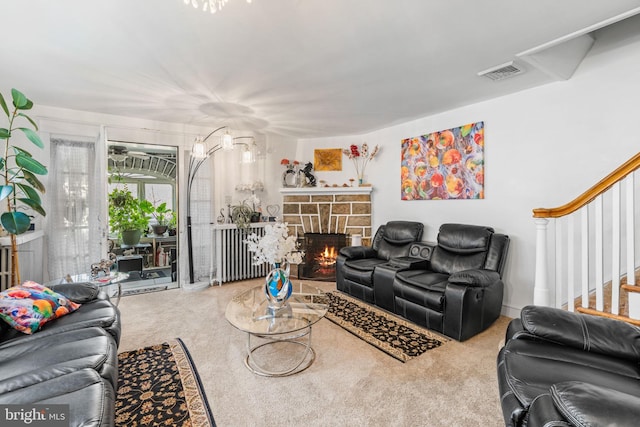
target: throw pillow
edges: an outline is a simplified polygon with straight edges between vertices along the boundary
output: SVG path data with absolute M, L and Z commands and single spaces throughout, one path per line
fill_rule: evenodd
M 0 318 L 9 324 L 13 328 L 26 334 L 33 334 L 47 322 L 65 315 L 76 310 L 81 305 L 71 301 L 61 294 L 33 281 L 27 281 L 20 286 L 12 287 L 0 293 Z

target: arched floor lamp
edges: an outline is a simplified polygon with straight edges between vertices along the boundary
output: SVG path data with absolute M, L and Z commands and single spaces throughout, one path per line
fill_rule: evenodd
M 190 155 L 187 179 L 187 242 L 188 254 L 189 276 L 189 283 L 194 284 L 195 280 L 194 275 L 192 233 L 191 206 L 191 195 L 193 183 L 197 172 L 204 162 L 208 160 L 213 154 L 220 150 L 231 150 L 237 145 L 241 145 L 245 146 L 242 159 L 243 163 L 255 162 L 255 154 L 253 149 L 255 145 L 254 137 L 250 136 L 232 137 L 228 130 L 222 138 L 221 143 L 216 144 L 207 150 L 206 141 L 214 134 L 223 129 L 229 129 L 226 125 L 211 131 L 205 138 L 197 137 L 193 145 Z M 249 144 L 245 143 L 237 143 L 233 141 L 241 139 L 252 139 L 253 143 Z

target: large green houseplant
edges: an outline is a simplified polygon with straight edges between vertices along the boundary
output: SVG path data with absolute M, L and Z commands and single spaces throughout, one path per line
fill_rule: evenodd
M 39 193 L 44 194 L 45 187 L 37 176 L 48 174 L 47 168 L 39 162 L 27 151 L 23 148 L 10 144 L 10 140 L 17 130 L 21 133 L 38 148 L 43 149 L 44 145 L 37 133 L 38 127 L 35 122 L 23 112 L 33 107 L 33 102 L 18 90 L 12 88 L 11 92 L 13 109 L 10 111 L 4 98 L 0 92 L 0 106 L 8 118 L 8 128 L 0 128 L 0 140 L 5 140 L 4 149 L 0 157 L 0 201 L 6 201 L 6 211 L 0 215 L 0 224 L 11 236 L 11 262 L 12 268 L 11 285 L 19 284 L 21 280 L 20 276 L 17 243 L 16 236 L 25 232 L 30 228 L 31 220 L 30 216 L 34 213 L 46 216 Z
M 142 234 L 147 230 L 149 223 L 149 216 L 141 204 L 142 202 L 133 196 L 126 186 L 122 189 L 116 188 L 109 193 L 109 223 L 111 231 L 117 233 L 121 236 L 123 245 L 134 245 L 138 243 Z
M 144 200 L 140 202 L 142 210 L 146 213 L 150 214 L 153 219 L 157 222 L 151 226 L 156 235 L 163 235 L 167 230 L 172 220 L 173 211 L 167 207 L 167 203 L 163 202 L 158 204 L 154 204 L 147 200 Z

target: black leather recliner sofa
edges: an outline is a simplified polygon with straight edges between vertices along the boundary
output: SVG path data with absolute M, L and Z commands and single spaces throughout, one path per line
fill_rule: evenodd
M 416 323 L 460 341 L 466 340 L 487 328 L 498 318 L 501 312 L 504 286 L 501 278 L 504 268 L 510 240 L 507 235 L 495 233 L 493 228 L 481 226 L 460 224 L 443 224 L 439 230 L 436 243 L 425 266 L 411 267 L 397 271 L 393 282 L 394 308 L 396 313 Z
M 337 289 L 401 316 L 415 323 L 461 341 L 469 338 L 487 328 L 499 317 L 502 305 L 504 284 L 501 279 L 510 241 L 507 235 L 495 233 L 491 227 L 459 224 L 443 224 L 440 228 L 436 244 L 405 241 L 402 248 L 384 259 L 372 260 L 366 256 L 374 252 L 374 248 L 360 247 L 349 247 L 341 249 L 337 264 Z M 367 265 L 367 270 L 357 268 L 362 264 Z
M 374 289 L 374 271 L 377 266 L 387 263 L 390 259 L 408 255 L 411 243 L 420 241 L 424 227 L 422 223 L 406 221 L 391 221 L 379 227 L 373 239 L 371 246 L 355 246 L 345 247 L 340 250 L 336 263 L 336 283 L 337 289 L 369 303 L 375 304 Z
M 0 320 L 0 404 L 69 404 L 69 426 L 114 426 L 115 400 L 118 378 L 117 350 L 121 333 L 120 316 L 117 307 L 110 302 L 108 296 L 97 287 L 88 283 L 71 283 L 47 287 L 62 294 L 72 301 L 82 304 L 77 310 L 47 323 L 38 331 L 31 335 L 25 335 Z
M 635 426 L 640 424 L 640 328 L 618 320 L 570 312 L 555 308 L 536 306 L 528 306 L 522 309 L 520 318 L 512 321 L 507 329 L 505 345 L 500 351 L 497 360 L 498 379 L 503 416 L 507 426 Z

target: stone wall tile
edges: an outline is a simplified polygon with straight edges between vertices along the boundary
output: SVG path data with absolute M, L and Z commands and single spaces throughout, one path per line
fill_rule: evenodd
M 300 213 L 304 215 L 318 215 L 318 205 L 314 203 L 312 204 L 301 204 L 300 207 Z

